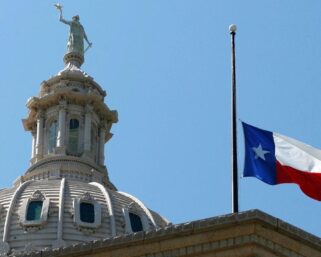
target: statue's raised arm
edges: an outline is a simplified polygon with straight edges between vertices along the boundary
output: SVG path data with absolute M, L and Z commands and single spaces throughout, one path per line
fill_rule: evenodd
M 68 24 L 66 25 L 71 25 L 71 22 L 73 21 L 68 21 L 64 19 L 62 14 L 62 10 L 60 8 L 60 16 L 59 20 L 63 23 Z
M 59 4 L 55 4 L 56 8 L 60 12 L 60 16 L 59 20 L 63 23 L 69 25 L 69 36 L 67 46 L 67 53 L 74 53 L 79 54 L 83 57 L 84 53 L 88 48 L 92 46 L 92 43 L 88 40 L 87 36 L 83 27 L 79 21 L 80 19 L 78 15 L 74 16 L 73 16 L 71 21 L 68 21 L 63 18 L 62 11 L 62 6 Z M 87 42 L 88 46 L 85 51 L 84 49 L 84 40 Z

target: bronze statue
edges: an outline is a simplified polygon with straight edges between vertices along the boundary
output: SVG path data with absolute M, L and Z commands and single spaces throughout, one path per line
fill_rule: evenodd
M 67 45 L 67 53 L 77 53 L 83 56 L 87 49 L 88 50 L 92 45 L 92 43 L 88 40 L 87 36 L 83 27 L 79 21 L 79 15 L 73 16 L 71 21 L 68 21 L 63 18 L 62 11 L 62 6 L 58 3 L 59 4 L 55 4 L 55 6 L 60 13 L 60 20 L 61 22 L 66 24 L 70 26 L 69 33 L 69 37 Z M 84 40 L 86 41 L 88 45 L 86 49 L 84 51 Z

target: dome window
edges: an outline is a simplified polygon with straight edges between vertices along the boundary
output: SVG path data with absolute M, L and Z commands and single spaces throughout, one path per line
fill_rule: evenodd
M 89 192 L 85 192 L 80 198 L 75 198 L 73 202 L 74 210 L 74 223 L 80 228 L 93 229 L 93 230 L 97 228 L 101 225 L 101 205 L 93 198 Z
M 20 210 L 19 212 L 20 220 L 20 224 L 27 229 L 30 227 L 40 227 L 40 228 L 47 222 L 50 199 L 45 197 L 46 196 L 40 192 L 42 191 L 37 190 L 28 198 L 24 200 Z
M 27 221 L 31 221 L 40 220 L 41 216 L 41 213 L 43 205 L 43 201 L 30 201 L 28 205 L 26 219 Z
M 79 121 L 76 119 L 70 119 L 69 126 L 69 140 L 68 149 L 69 153 L 73 155 L 77 155 L 78 154 L 78 150 L 79 132 Z
M 135 208 L 133 204 L 130 204 L 130 205 L 122 209 L 125 220 L 125 227 L 126 233 L 130 233 L 148 230 L 149 226 L 147 217 L 136 208 Z
M 80 205 L 80 219 L 82 222 L 93 223 L 95 222 L 95 213 L 94 204 L 85 202 L 81 202 Z
M 143 224 L 141 218 L 137 214 L 130 212 L 129 215 L 131 227 L 133 232 L 136 232 L 143 231 Z

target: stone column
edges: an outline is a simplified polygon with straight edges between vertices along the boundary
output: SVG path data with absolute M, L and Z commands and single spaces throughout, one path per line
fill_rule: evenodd
M 84 152 L 85 154 L 89 154 L 91 151 L 91 126 L 92 120 L 91 115 L 92 117 L 92 111 L 93 107 L 91 105 L 87 105 L 85 108 L 85 117 L 84 134 Z
M 106 129 L 105 122 L 102 122 L 100 129 L 99 140 L 99 164 L 103 166 L 104 164 L 105 157 L 104 154 L 105 138 L 105 131 Z
M 67 103 L 65 100 L 61 100 L 60 102 L 59 100 L 59 108 L 58 125 L 58 129 L 57 142 L 56 146 L 59 148 L 65 148 L 65 144 L 66 126 L 66 115 Z
M 34 128 L 31 133 L 32 133 L 32 147 L 31 154 L 31 158 L 32 160 L 35 156 L 36 140 L 36 131 Z
M 44 114 L 43 110 L 39 110 L 37 114 L 37 128 L 36 143 L 35 152 L 37 160 L 37 161 L 43 157 L 43 148 L 44 130 Z

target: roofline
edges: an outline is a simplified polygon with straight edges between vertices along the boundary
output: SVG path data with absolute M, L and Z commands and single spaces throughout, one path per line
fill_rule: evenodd
M 86 252 L 99 251 L 109 249 L 115 249 L 123 247 L 124 245 L 135 244 L 140 241 L 150 242 L 174 238 L 180 236 L 185 236 L 193 233 L 210 231 L 216 229 L 221 229 L 226 227 L 230 227 L 234 225 L 243 225 L 249 223 L 258 222 L 269 228 L 286 235 L 293 239 L 303 242 L 315 249 L 321 252 L 321 238 L 313 235 L 277 218 L 259 210 L 255 209 L 237 213 L 230 214 L 189 222 L 174 225 L 170 225 L 164 228 L 130 234 L 88 242 L 81 243 L 58 249 L 45 250 L 42 252 L 46 254 L 59 252 L 59 256 L 72 256 L 77 256 L 77 254 L 85 254 Z M 35 253 L 25 256 L 44 256 Z

